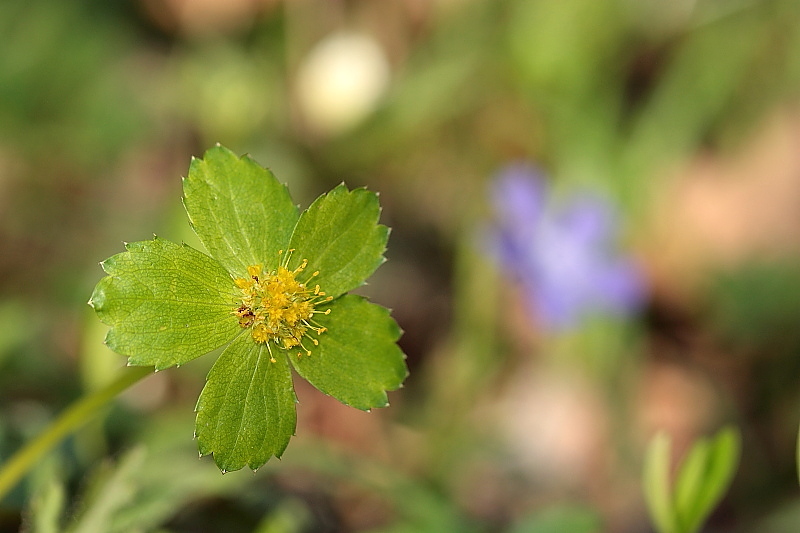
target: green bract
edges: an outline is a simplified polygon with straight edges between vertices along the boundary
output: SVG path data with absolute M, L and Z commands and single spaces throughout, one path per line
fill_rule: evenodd
M 290 368 L 323 392 L 362 410 L 388 405 L 386 391 L 399 388 L 407 373 L 403 354 L 395 342 L 402 333 L 386 309 L 346 292 L 361 285 L 382 262 L 389 230 L 378 223 L 380 208 L 376 194 L 363 189 L 349 191 L 343 184 L 322 196 L 301 214 L 286 189 L 269 170 L 218 145 L 194 160 L 184 181 L 184 203 L 191 225 L 210 255 L 162 239 L 126 244 L 126 251 L 101 263 L 108 275 L 99 282 L 89 302 L 101 320 L 110 327 L 105 341 L 111 349 L 127 357 L 130 365 L 152 365 L 158 370 L 181 364 L 220 347 L 226 347 L 211 370 L 197 404 L 196 434 L 201 454 L 211 454 L 222 472 L 249 467 L 254 470 L 284 451 L 296 427 L 295 396 Z

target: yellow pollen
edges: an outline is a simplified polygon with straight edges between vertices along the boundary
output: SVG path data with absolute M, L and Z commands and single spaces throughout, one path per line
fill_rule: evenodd
M 306 355 L 311 355 L 311 351 L 303 344 L 303 337 L 307 337 L 315 347 L 320 342 L 310 334 L 314 333 L 318 336 L 328 330 L 312 320 L 314 314 L 330 314 L 330 309 L 317 310 L 316 306 L 330 301 L 334 298 L 325 295 L 316 284 L 312 291 L 306 287 L 308 280 L 301 282 L 296 279 L 307 267 L 308 261 L 303 259 L 298 267 L 293 270 L 288 270 L 288 263 L 293 250 L 289 249 L 285 256 L 282 250 L 278 252 L 282 257 L 282 265 L 267 273 L 260 264 L 247 267 L 248 277 L 235 279 L 234 283 L 241 291 L 241 299 L 238 306 L 232 312 L 238 319 L 241 328 L 251 328 L 251 335 L 255 342 L 267 345 L 271 361 L 275 362 L 270 345 L 270 341 L 282 349 L 302 348 Z M 318 272 L 314 272 L 308 279 L 318 276 Z

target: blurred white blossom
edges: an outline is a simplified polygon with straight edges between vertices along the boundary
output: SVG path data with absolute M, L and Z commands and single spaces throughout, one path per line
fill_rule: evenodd
M 353 127 L 373 111 L 388 86 L 390 75 L 390 68 L 384 51 L 371 36 L 349 32 L 339 32 L 326 37 L 311 50 L 300 65 L 297 80 L 297 98 L 304 118 L 312 129 L 323 134 L 335 134 Z

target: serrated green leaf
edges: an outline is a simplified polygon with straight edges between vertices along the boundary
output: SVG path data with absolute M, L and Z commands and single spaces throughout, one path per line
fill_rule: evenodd
M 212 369 L 197 404 L 196 434 L 201 455 L 212 454 L 222 472 L 248 467 L 255 469 L 283 452 L 296 427 L 295 398 L 288 355 L 301 375 L 324 392 L 363 410 L 387 405 L 386 391 L 398 388 L 407 374 L 404 356 L 396 344 L 401 332 L 387 310 L 343 293 L 358 286 L 382 263 L 389 229 L 379 224 L 380 208 L 376 194 L 363 190 L 349 191 L 343 184 L 315 201 L 301 217 L 287 190 L 271 173 L 247 157 L 239 157 L 220 145 L 208 150 L 202 159 L 194 159 L 184 183 L 184 204 L 192 226 L 211 256 L 159 239 L 126 245 L 128 250 L 103 263 L 108 276 L 99 282 L 90 302 L 103 322 L 111 326 L 106 340 L 110 348 L 129 357 L 130 364 L 156 366 L 156 370 L 184 362 L 228 344 Z M 311 307 L 330 309 L 330 315 L 315 314 L 324 332 L 307 322 Z M 305 348 L 303 339 L 314 351 L 298 360 L 294 352 L 277 346 Z M 321 287 L 305 286 L 309 278 Z
M 320 315 L 319 322 L 328 330 L 319 337 L 319 346 L 313 347 L 311 356 L 289 356 L 297 372 L 318 389 L 347 405 L 364 410 L 388 405 L 386 391 L 398 389 L 407 374 L 404 355 L 396 343 L 402 332 L 386 309 L 354 295 L 346 295 L 331 302 L 329 315 Z
M 670 470 L 671 445 L 669 437 L 663 433 L 659 433 L 651 441 L 646 452 L 643 474 L 643 486 L 644 494 L 651 519 L 658 533 L 680 533 L 675 513 L 669 476 Z
M 235 286 L 227 272 L 214 260 L 190 247 L 155 238 L 151 240 L 127 244 L 127 251 L 114 256 L 101 263 L 108 276 L 99 281 L 89 302 L 102 322 L 110 326 L 106 339 L 107 345 L 117 353 L 128 356 L 130 365 L 146 366 L 153 365 L 157 370 L 184 363 L 219 347 L 230 341 L 240 328 L 231 313 Z
M 363 284 L 366 279 L 383 261 L 389 229 L 385 226 L 379 225 L 380 207 L 376 194 L 365 189 L 348 190 L 343 184 L 316 199 L 300 217 L 291 237 L 289 248 L 295 250 L 290 265 L 294 268 L 304 259 L 308 260 L 307 272 L 320 272 L 314 282 L 319 284 L 326 293 L 334 298 Z
M 734 428 L 725 428 L 718 433 L 708 445 L 708 452 L 702 477 L 702 483 L 694 499 L 686 502 L 686 506 L 677 510 L 685 532 L 692 533 L 700 530 L 701 526 L 719 502 L 733 479 L 739 461 L 740 449 L 740 436 Z
M 278 250 L 286 248 L 299 215 L 286 187 L 278 182 L 271 172 L 246 156 L 240 158 L 226 148 L 218 145 L 207 151 L 202 159 L 193 159 L 183 185 L 185 206 L 191 225 L 210 255 L 216 259 L 235 277 L 245 276 L 247 266 L 262 264 L 270 270 L 276 267 L 279 261 Z
M 223 352 L 211 370 L 197 404 L 196 434 L 201 455 L 213 454 L 214 460 L 222 472 L 238 470 L 246 466 L 256 470 L 273 456 L 280 457 L 294 432 L 296 423 L 296 399 L 292 385 L 290 369 L 284 353 L 276 353 L 275 362 L 271 362 L 269 349 L 266 344 L 256 344 L 248 333 L 243 332 Z

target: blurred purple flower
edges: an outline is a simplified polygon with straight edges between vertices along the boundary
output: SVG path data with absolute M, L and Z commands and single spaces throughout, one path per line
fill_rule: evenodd
M 615 248 L 618 226 L 612 207 L 604 198 L 586 193 L 577 193 L 565 198 L 565 203 L 556 205 L 551 200 L 546 182 L 537 170 L 525 164 L 513 164 L 501 171 L 493 188 L 493 201 L 498 223 L 491 233 L 491 246 L 496 257 L 522 285 L 531 311 L 545 326 L 554 329 L 565 329 L 575 326 L 587 315 L 596 314 L 630 315 L 640 308 L 645 296 L 644 280 L 640 271 L 631 259 L 623 255 Z

